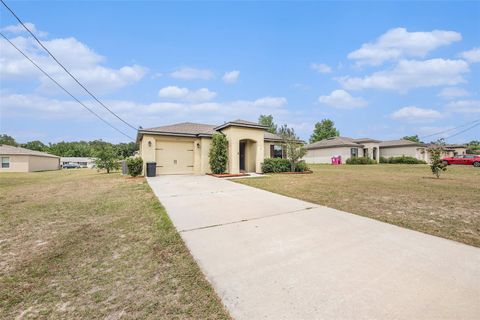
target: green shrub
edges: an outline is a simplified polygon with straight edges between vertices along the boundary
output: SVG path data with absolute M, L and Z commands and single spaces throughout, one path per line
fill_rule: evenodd
M 212 141 L 209 152 L 209 162 L 212 173 L 216 174 L 220 174 L 225 173 L 227 167 L 228 155 L 227 151 L 228 145 L 228 140 L 223 134 L 219 133 L 215 133 L 212 137 Z
M 288 159 L 278 158 L 266 158 L 262 164 L 262 172 L 265 173 L 270 173 L 289 172 L 291 169 L 291 165 L 289 160 Z
M 391 157 L 387 159 L 382 157 L 380 158 L 380 162 L 382 163 L 399 164 L 426 164 L 426 162 L 422 160 L 419 160 L 414 157 L 408 156 L 401 156 L 397 157 Z M 382 162 L 382 158 L 383 158 L 383 161 L 385 162 Z
M 378 163 L 374 160 L 367 157 L 354 157 L 346 160 L 347 165 L 348 164 L 357 165 L 362 165 L 374 164 Z
M 295 170 L 297 172 L 302 172 L 309 171 L 309 167 L 308 166 L 305 162 L 306 161 L 301 161 L 296 165 Z
M 128 170 L 128 174 L 134 177 L 141 175 L 143 167 L 143 161 L 141 157 L 132 157 L 126 159 L 126 163 Z

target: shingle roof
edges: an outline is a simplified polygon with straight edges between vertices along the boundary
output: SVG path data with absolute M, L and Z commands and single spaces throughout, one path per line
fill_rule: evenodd
M 347 137 L 331 137 L 333 138 L 324 139 L 308 145 L 304 148 L 309 149 L 320 149 L 324 148 L 341 147 L 362 147 L 365 145 L 355 142 L 354 139 Z
M 48 157 L 59 158 L 59 157 L 48 153 L 32 150 L 20 147 L 18 147 L 7 145 L 0 145 L 0 154 L 3 155 L 28 155 L 39 156 Z
M 379 146 L 382 148 L 391 147 L 412 146 L 420 146 L 425 147 L 426 145 L 422 143 L 415 142 L 408 140 L 401 139 L 399 140 L 394 140 L 384 141 L 380 142 Z
M 253 122 L 240 119 L 238 119 L 236 120 L 227 122 L 223 124 L 216 127 L 215 130 L 220 130 L 227 127 L 232 126 L 237 126 L 262 129 L 266 129 L 269 127 L 260 124 L 258 123 Z

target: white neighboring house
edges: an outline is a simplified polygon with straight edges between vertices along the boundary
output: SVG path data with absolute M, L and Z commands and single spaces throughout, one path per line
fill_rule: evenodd
M 60 158 L 61 166 L 62 166 L 66 164 L 76 164 L 80 166 L 82 168 L 93 168 L 95 165 L 95 158 L 83 157 L 62 157 Z
M 341 156 L 343 164 L 348 159 L 354 157 L 367 157 L 375 160 L 379 163 L 380 157 L 388 158 L 393 157 L 408 156 L 413 157 L 419 160 L 429 161 L 428 148 L 426 144 L 414 142 L 407 140 L 399 140 L 381 141 L 369 138 L 332 137 L 327 139 L 321 140 L 305 146 L 307 153 L 304 159 L 307 163 L 331 163 L 331 158 Z

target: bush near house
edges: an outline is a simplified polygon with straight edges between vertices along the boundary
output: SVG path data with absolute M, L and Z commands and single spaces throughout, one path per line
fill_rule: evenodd
M 346 164 L 357 165 L 364 165 L 374 164 L 378 163 L 374 160 L 367 157 L 354 157 L 346 160 Z
M 212 141 L 209 152 L 209 162 L 211 170 L 213 174 L 221 174 L 226 172 L 227 167 L 228 155 L 227 151 L 228 145 L 228 140 L 223 134 L 219 133 L 215 133 L 212 137 Z
M 126 162 L 128 170 L 128 174 L 133 177 L 135 177 L 141 175 L 143 167 L 143 161 L 141 157 L 133 157 L 131 158 L 127 158 Z
M 266 158 L 262 164 L 262 173 L 272 173 L 291 172 L 291 163 L 288 159 L 278 158 Z M 301 161 L 296 164 L 295 168 L 295 172 L 304 172 L 309 170 L 308 165 L 303 161 Z
M 407 156 L 400 156 L 398 157 L 391 157 L 387 158 L 383 157 L 380 157 L 380 163 L 397 164 L 426 164 L 426 162 L 422 160 L 416 159 L 415 157 Z

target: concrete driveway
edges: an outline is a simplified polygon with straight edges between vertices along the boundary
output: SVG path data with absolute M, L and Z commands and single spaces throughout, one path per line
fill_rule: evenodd
M 147 180 L 168 213 L 207 278 L 212 284 L 233 317 L 239 319 L 480 319 L 480 249 L 336 210 L 208 176 L 159 176 Z

